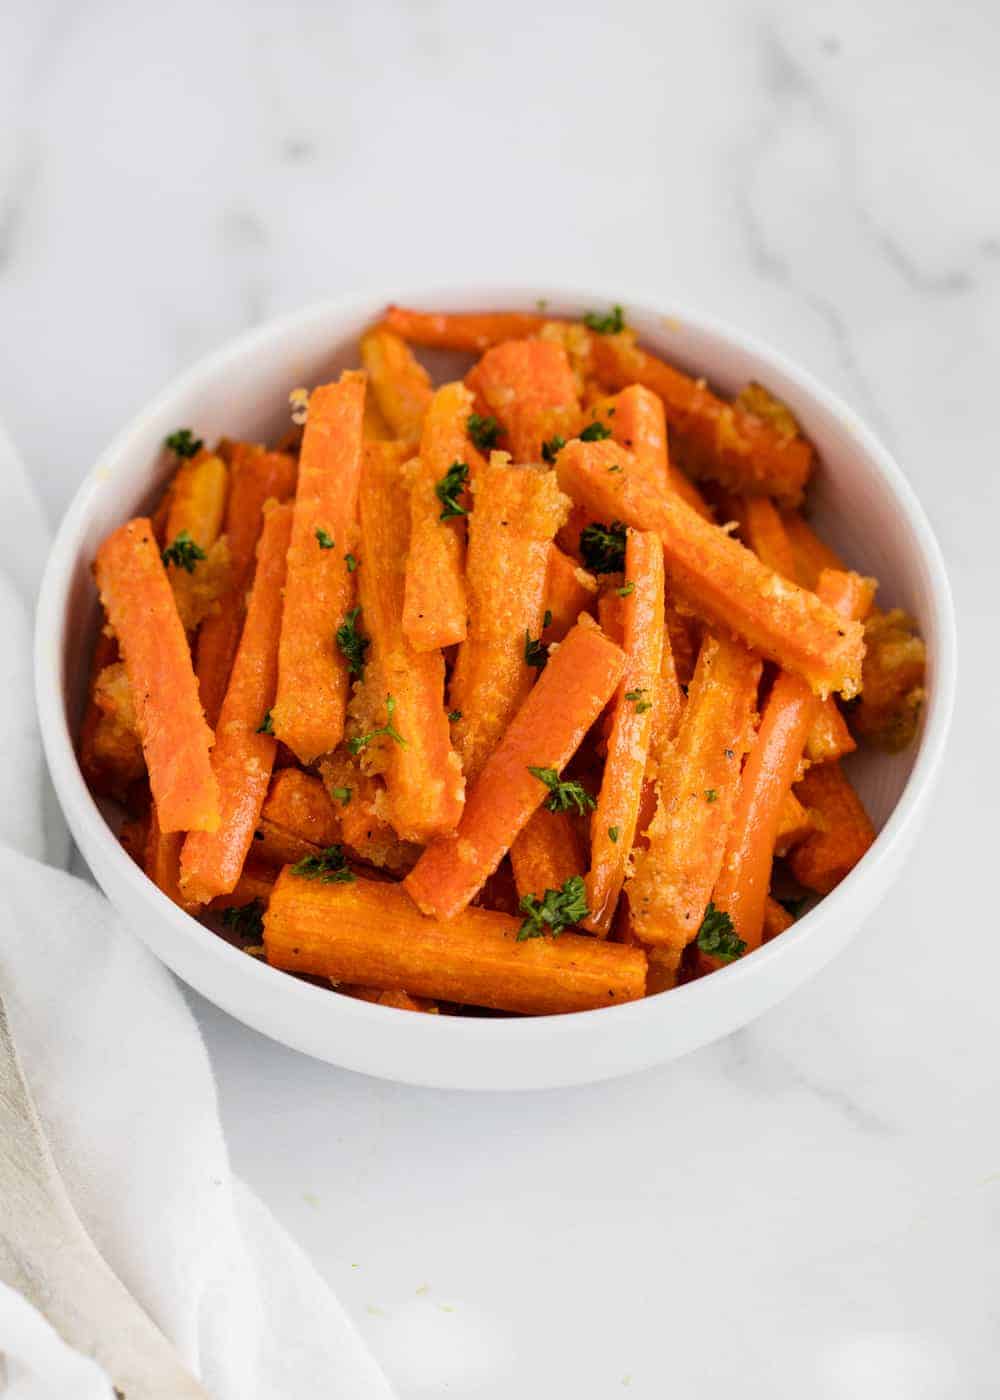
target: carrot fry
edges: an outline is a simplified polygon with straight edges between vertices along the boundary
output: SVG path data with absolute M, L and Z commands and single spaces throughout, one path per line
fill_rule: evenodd
M 719 873 L 736 798 L 741 760 L 749 745 L 762 662 L 737 642 L 707 634 L 702 644 L 674 748 L 661 773 L 656 814 L 648 831 L 649 849 L 637 860 L 636 872 L 626 885 L 634 928 L 643 942 L 661 947 L 677 969 L 683 949 L 698 933 L 708 900 Z
M 801 586 L 815 589 L 820 574 L 825 568 L 846 571 L 847 567 L 842 558 L 821 540 L 797 510 L 782 512 L 782 522 L 791 545 L 795 568 L 794 577 Z
M 187 641 L 148 518 L 139 518 L 127 522 L 106 539 L 97 553 L 95 571 L 99 592 L 120 648 L 136 712 L 136 725 L 141 741 L 162 831 L 215 830 L 219 821 L 218 786 L 210 764 L 211 733 L 201 709 Z
M 566 439 L 573 436 L 579 427 L 580 412 L 574 378 L 565 351 L 560 345 L 540 340 L 517 340 L 503 343 L 489 350 L 467 376 L 466 383 L 484 402 L 490 414 L 495 416 L 505 430 L 515 463 L 536 463 L 542 461 L 542 445 L 556 437 Z
M 230 563 L 227 587 L 218 600 L 219 608 L 205 617 L 198 631 L 196 651 L 196 667 L 201 698 L 208 722 L 214 726 L 221 706 L 244 624 L 246 594 L 253 575 L 256 547 L 262 524 L 264 502 L 272 496 L 280 501 L 291 495 L 295 488 L 296 464 L 286 453 L 269 452 L 253 443 L 232 443 L 229 497 L 226 508 L 225 531 Z
M 788 929 L 795 921 L 792 915 L 776 900 L 769 895 L 766 901 L 764 918 L 763 941 L 767 942 L 776 937 Z
M 313 390 L 301 453 L 280 640 L 277 698 L 272 710 L 274 733 L 305 763 L 336 747 L 343 735 L 349 677 L 346 661 L 334 644 L 334 635 L 349 609 L 354 586 L 347 560 L 356 543 L 357 493 L 361 467 L 362 419 L 365 384 L 364 375 L 346 371 L 339 382 Z
M 897 752 L 906 747 L 915 735 L 925 695 L 926 648 L 924 642 L 916 634 L 912 620 L 902 610 L 894 609 L 884 613 L 875 609 L 865 623 L 866 650 L 862 673 L 862 690 L 860 702 L 852 712 L 852 723 L 858 734 L 887 752 Z
M 618 450 L 606 442 L 573 441 L 557 455 L 557 474 L 562 487 L 574 500 L 587 506 L 595 520 L 606 522 L 618 520 L 641 530 L 655 530 L 662 539 L 669 578 L 679 597 L 709 624 L 726 628 L 787 670 L 803 675 L 821 696 L 837 689 L 849 697 L 859 689 L 863 646 L 861 624 L 841 619 L 815 595 L 779 577 L 760 562 L 752 552 L 695 513 L 674 494 L 657 492 L 626 466 L 620 473 L 608 470 L 618 463 Z
M 410 497 L 410 540 L 406 571 L 403 629 L 412 647 L 421 652 L 449 646 L 465 640 L 467 623 L 465 576 L 465 525 L 461 514 L 451 515 L 437 488 L 445 486 L 449 469 L 465 466 L 469 482 L 475 482 L 486 465 L 467 437 L 467 423 L 473 407 L 473 394 L 460 382 L 443 385 L 435 394 L 426 414 L 420 444 L 420 457 L 413 473 Z M 470 494 L 459 491 L 458 508 L 466 512 L 472 503 Z
M 264 943 L 269 964 L 283 969 L 425 997 L 528 1014 L 550 1014 L 587 1009 L 632 1000 L 643 995 L 647 960 L 641 950 L 568 933 L 518 942 L 519 919 L 489 910 L 470 907 L 448 922 L 421 916 L 401 887 L 364 881 L 330 884 L 301 879 L 286 868 L 279 878 L 264 918 Z
M 543 315 L 512 312 L 492 313 L 432 313 L 391 305 L 384 318 L 385 325 L 409 342 L 428 347 L 480 353 L 503 341 L 528 337 L 538 332 L 547 320 Z
M 533 815 L 510 847 L 510 855 L 518 896 L 533 895 L 540 899 L 548 889 L 560 890 L 567 879 L 583 874 L 586 866 L 585 846 L 570 813 L 562 811 L 553 812 L 542 806 Z
M 88 700 L 80 731 L 79 754 L 81 769 L 89 787 L 98 794 L 123 800 L 130 785 L 144 776 L 145 762 L 136 726 L 135 711 L 127 679 L 115 640 L 103 627 L 98 635 L 91 666 Z
M 409 870 L 417 860 L 418 848 L 411 843 L 401 841 L 384 816 L 386 802 L 385 787 L 381 777 L 364 773 L 355 759 L 343 749 L 321 761 L 319 767 L 324 787 L 333 803 L 341 834 L 338 839 L 360 859 L 371 865 L 399 874 Z
M 612 390 L 636 383 L 644 385 L 662 398 L 667 421 L 683 451 L 684 462 L 696 477 L 706 477 L 738 491 L 772 495 L 790 505 L 798 504 L 811 469 L 814 454 L 810 443 L 794 428 L 779 425 L 737 403 L 725 403 L 704 384 L 636 346 L 634 334 L 628 330 L 615 335 L 593 335 L 592 342 L 593 360 L 597 376 Z
M 219 539 L 226 503 L 228 468 L 219 456 L 201 450 L 179 468 L 168 491 L 164 536 L 167 550 L 168 576 L 177 601 L 177 608 L 186 629 L 191 632 L 206 615 L 227 586 L 229 562 L 228 543 Z
M 403 1010 L 435 1014 L 439 1014 L 440 1009 L 436 1001 L 426 998 L 415 998 L 403 989 L 393 989 L 384 991 L 377 987 L 333 982 L 335 989 L 342 994 L 358 999 Z
M 625 557 L 625 586 L 631 590 L 624 599 L 624 649 L 627 663 L 614 701 L 605 765 L 597 805 L 591 820 L 591 860 L 586 885 L 589 914 L 582 926 L 606 938 L 624 881 L 637 827 L 643 781 L 655 721 L 656 701 L 661 675 L 664 628 L 664 572 L 662 547 L 656 535 L 629 531 Z
M 817 706 L 806 740 L 805 755 L 810 763 L 821 763 L 841 758 L 856 750 L 857 745 L 838 706 L 831 696 Z
M 400 336 L 383 326 L 375 326 L 361 338 L 361 360 L 368 377 L 368 385 L 383 418 L 394 436 L 414 444 L 419 441 L 424 417 L 433 394 L 429 375 Z
M 277 669 L 277 652 L 288 549 L 291 535 L 292 506 L 275 506 L 266 513 L 257 554 L 257 565 L 244 628 L 218 721 L 211 765 L 219 785 L 221 820 L 216 832 L 190 832 L 181 853 L 181 889 L 192 903 L 203 904 L 234 889 L 246 859 L 269 784 L 276 748 L 275 738 L 261 729 L 274 698 Z
M 405 571 L 410 529 L 410 505 L 404 472 L 380 444 L 368 444 L 363 465 L 359 504 L 363 562 L 359 580 L 361 615 L 371 641 L 370 683 L 395 702 L 392 721 L 399 737 L 385 736 L 380 740 L 380 764 L 386 782 L 387 818 L 402 839 L 420 842 L 456 829 L 464 801 L 464 781 L 458 756 L 452 750 L 449 723 L 444 706 L 445 669 L 440 652 L 415 652 L 403 631 Z
M 185 836 L 181 831 L 164 832 L 160 823 L 155 800 L 151 805 L 142 865 L 147 877 L 174 903 L 190 912 L 195 912 L 195 908 L 186 898 L 179 885 L 180 856 Z
M 275 870 L 254 860 L 247 859 L 236 886 L 232 891 L 213 900 L 209 907 L 213 910 L 222 910 L 230 908 L 239 908 L 258 901 L 266 905 L 274 886 L 276 878 Z
M 565 515 L 566 503 L 552 474 L 502 465 L 502 458 L 494 458 L 476 483 L 474 510 L 470 518 L 466 578 L 469 608 L 468 636 L 459 649 L 450 687 L 450 705 L 461 714 L 452 731 L 467 781 L 475 777 L 529 690 L 536 671 L 526 663 L 526 638 L 537 639 L 542 632 L 550 543 Z
M 816 830 L 792 852 L 789 863 L 796 879 L 805 887 L 824 895 L 830 892 L 852 870 L 874 841 L 875 831 L 856 792 L 837 761 L 810 768 L 796 787 L 796 795 L 813 814 Z
M 663 611 L 663 621 L 660 675 L 654 702 L 653 721 L 647 766 L 647 776 L 654 776 L 660 772 L 672 751 L 673 743 L 679 729 L 685 704 L 684 693 L 679 682 L 677 668 L 668 624 L 669 608 L 665 607 Z M 640 832 L 645 829 L 640 822 L 636 830 Z
M 778 857 L 785 857 L 792 848 L 806 838 L 814 828 L 814 823 L 810 814 L 791 789 L 785 796 L 780 808 L 773 854 Z
M 441 918 L 453 918 L 469 903 L 548 794 L 546 784 L 531 773 L 529 766 L 561 772 L 614 690 L 624 669 L 625 655 L 588 619 L 582 619 L 562 642 L 467 792 L 466 804 L 456 836 L 440 838 L 427 847 L 404 884 L 422 911 Z
M 552 544 L 550 548 L 546 577 L 543 624 L 541 639 L 545 647 L 561 640 L 575 623 L 581 612 L 593 613 L 597 592 L 597 583 L 590 573 L 578 566 L 574 559 Z

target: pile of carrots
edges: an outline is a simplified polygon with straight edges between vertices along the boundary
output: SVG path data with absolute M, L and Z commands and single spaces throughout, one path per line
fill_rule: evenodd
M 384 1004 L 425 1012 L 557 1013 L 622 1003 L 714 971 L 788 929 L 804 902 L 833 890 L 872 845 L 874 830 L 842 764 L 861 739 L 895 750 L 913 738 L 924 692 L 925 648 L 904 613 L 874 608 L 875 581 L 856 574 L 816 535 L 800 510 L 815 454 L 787 408 L 756 384 L 731 401 L 641 348 L 619 308 L 571 322 L 529 313 L 439 314 L 393 307 L 360 341 L 361 369 L 291 397 L 293 424 L 276 446 L 224 439 L 211 450 L 182 428 L 166 441 L 174 472 L 154 514 L 125 522 L 100 545 L 94 569 L 103 612 L 80 739 L 80 762 L 93 792 L 125 805 L 122 844 L 168 897 L 273 966 Z M 466 378 L 434 387 L 413 346 L 468 352 Z

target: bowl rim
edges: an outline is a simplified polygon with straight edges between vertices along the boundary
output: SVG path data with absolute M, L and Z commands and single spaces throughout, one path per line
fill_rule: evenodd
M 409 1044 L 446 1037 L 457 1047 L 530 1045 L 630 1027 L 633 1033 L 652 1026 L 673 1007 L 680 1009 L 769 977 L 781 962 L 795 957 L 804 938 L 819 939 L 829 932 L 850 899 L 868 916 L 887 886 L 882 873 L 904 855 L 942 768 L 955 699 L 957 679 L 957 635 L 951 591 L 940 547 L 920 501 L 891 453 L 858 414 L 810 372 L 761 339 L 720 318 L 651 292 L 636 295 L 620 286 L 613 291 L 549 285 L 542 287 L 508 283 L 393 286 L 393 299 L 402 304 L 443 310 L 524 309 L 541 301 L 580 308 L 618 304 L 725 343 L 796 384 L 805 396 L 849 426 L 860 451 L 883 479 L 913 533 L 925 569 L 936 640 L 932 683 L 914 764 L 901 793 L 871 849 L 856 870 L 781 936 L 713 974 L 659 995 L 600 1009 L 528 1018 L 430 1017 L 360 1001 L 278 973 L 219 938 L 162 894 L 120 846 L 84 782 L 65 711 L 61 686 L 63 620 L 81 547 L 79 535 L 116 459 L 128 454 L 133 439 L 171 403 L 255 349 L 327 323 L 356 321 L 388 303 L 383 285 L 311 302 L 232 338 L 185 369 L 138 410 L 106 446 L 80 484 L 57 529 L 45 567 L 36 610 L 34 668 L 37 709 L 49 772 L 71 831 L 81 846 L 100 841 L 118 876 L 167 921 L 206 969 L 206 980 L 246 978 L 249 988 L 281 988 L 289 1010 L 322 1006 L 328 1015 L 384 1028 L 396 1017 L 395 1040 L 405 1026 Z M 540 1065 L 539 1084 L 551 1082 Z

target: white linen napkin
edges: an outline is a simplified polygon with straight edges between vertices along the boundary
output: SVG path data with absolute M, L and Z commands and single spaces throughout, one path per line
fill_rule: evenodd
M 3 799 L 0 803 L 0 985 L 16 1046 L 59 1170 L 82 1222 L 108 1263 L 175 1346 L 190 1369 L 217 1400 L 392 1400 L 388 1384 L 333 1294 L 248 1188 L 231 1171 L 221 1129 L 212 1071 L 195 1021 L 173 979 L 90 884 L 44 862 L 69 849 L 64 830 L 43 799 L 46 777 L 33 700 L 29 611 L 47 550 L 47 529 L 22 467 L 0 426 L 0 510 L 6 542 L 0 582 L 0 690 L 5 699 L 0 744 Z M 93 1362 L 70 1349 L 22 1295 L 0 1283 L 0 1350 L 7 1367 L 7 1395 L 26 1400 L 110 1400 L 111 1387 Z

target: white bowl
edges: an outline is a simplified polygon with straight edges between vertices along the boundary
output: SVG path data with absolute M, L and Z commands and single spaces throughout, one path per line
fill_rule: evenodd
M 598 1080 L 668 1060 L 744 1025 L 815 973 L 852 938 L 895 879 L 922 819 L 942 763 L 956 684 L 956 639 L 950 592 L 938 545 L 901 468 L 852 411 L 803 371 L 758 341 L 698 314 L 649 308 L 622 294 L 484 287 L 458 291 L 390 291 L 385 300 L 337 301 L 311 307 L 243 337 L 199 363 L 161 394 L 117 437 L 86 476 L 58 532 L 46 570 L 38 607 L 35 656 L 37 699 L 49 767 L 71 831 L 100 884 L 152 950 L 185 981 L 232 1015 L 286 1045 L 353 1070 L 416 1084 L 475 1089 L 543 1088 Z M 544 296 L 552 315 L 573 315 L 620 300 L 645 345 L 732 393 L 754 378 L 789 403 L 822 458 L 811 491 L 812 514 L 822 533 L 860 570 L 880 578 L 882 603 L 903 606 L 917 618 L 929 650 L 929 696 L 918 741 L 902 755 L 860 754 L 850 768 L 880 834 L 853 874 L 791 929 L 744 959 L 694 983 L 632 1004 L 563 1016 L 501 1019 L 422 1016 L 341 996 L 276 971 L 234 949 L 170 902 L 123 852 L 82 779 L 73 747 L 98 613 L 90 567 L 98 544 L 113 527 L 150 504 L 165 475 L 161 442 L 177 425 L 190 425 L 210 442 L 217 434 L 268 440 L 287 426 L 289 389 L 319 382 L 356 361 L 358 332 L 379 315 L 390 296 L 404 303 L 442 309 L 531 308 Z

